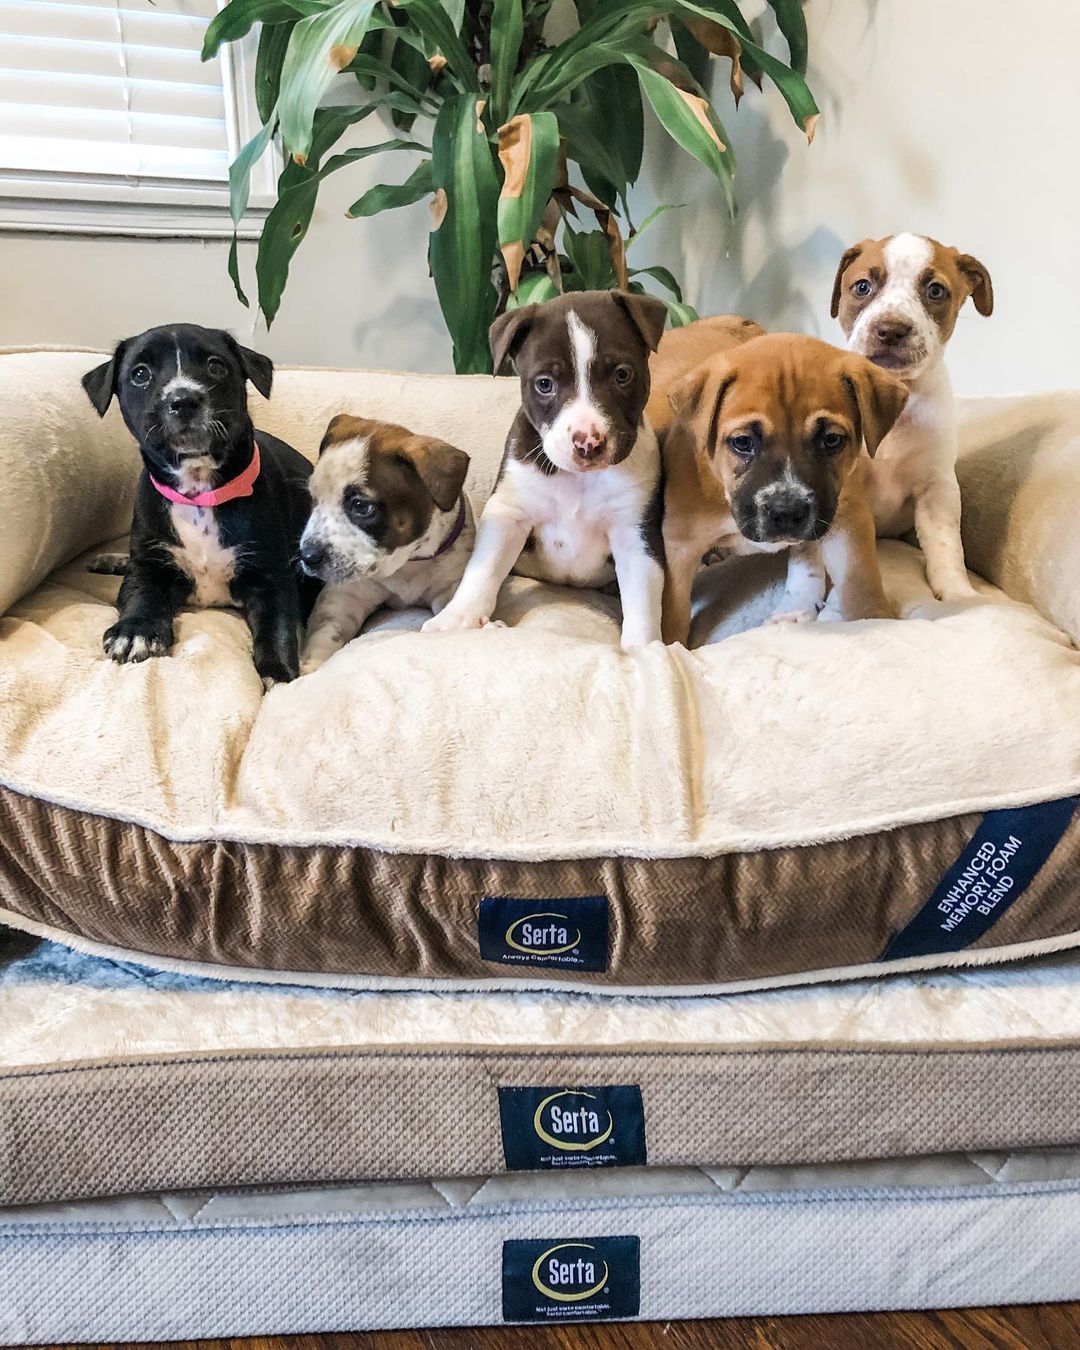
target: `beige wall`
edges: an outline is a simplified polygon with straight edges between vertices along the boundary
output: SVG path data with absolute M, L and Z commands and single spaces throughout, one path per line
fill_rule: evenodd
M 637 260 L 666 262 L 687 281 L 688 298 L 704 310 L 739 309 L 766 323 L 837 336 L 827 311 L 833 271 L 843 246 L 863 236 L 907 228 L 931 233 L 981 257 L 994 276 L 998 310 L 990 321 L 965 308 L 950 352 L 955 381 L 963 392 L 1001 392 L 1080 384 L 1073 317 L 1080 308 L 1080 269 L 1073 259 L 1080 232 L 1080 180 L 1074 141 L 1080 121 L 1080 88 L 1072 68 L 1080 40 L 1080 7 L 1071 0 L 1046 0 L 1019 7 L 1011 0 L 807 0 L 812 43 L 811 79 L 824 113 L 814 145 L 808 150 L 773 91 L 750 90 L 736 114 L 725 92 L 717 100 L 739 158 L 740 219 L 729 224 L 717 193 L 695 164 L 680 154 L 654 154 L 636 200 L 642 216 L 657 197 L 690 204 L 667 216 Z M 375 160 L 334 179 L 298 257 L 280 316 L 269 335 L 256 331 L 255 342 L 281 362 L 425 369 L 449 369 L 449 352 L 425 266 L 427 211 L 420 205 L 368 221 L 347 221 L 343 209 L 380 175 Z M 0 345 L 42 342 L 103 344 L 153 323 L 189 318 L 252 336 L 252 318 L 233 298 L 220 243 L 0 236 Z M 382 170 L 406 176 L 404 160 Z

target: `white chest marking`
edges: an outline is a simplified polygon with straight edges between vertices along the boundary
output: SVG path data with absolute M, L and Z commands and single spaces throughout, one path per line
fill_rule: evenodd
M 228 607 L 237 604 L 228 587 L 236 571 L 236 550 L 222 545 L 214 509 L 174 505 L 170 507 L 172 523 L 179 540 L 179 545 L 170 546 L 170 551 L 178 567 L 191 578 L 194 588 L 189 602 L 196 607 Z
M 655 436 L 644 427 L 627 459 L 613 467 L 582 474 L 561 472 L 549 476 L 519 461 L 509 461 L 500 491 L 512 499 L 531 524 L 531 543 L 521 554 L 513 570 L 519 574 L 565 584 L 603 587 L 615 579 L 611 541 L 612 533 L 626 526 L 639 527 L 654 490 L 658 471 Z

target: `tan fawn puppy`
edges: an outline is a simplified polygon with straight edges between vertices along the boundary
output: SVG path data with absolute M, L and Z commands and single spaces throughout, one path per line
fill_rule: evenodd
M 787 592 L 776 619 L 797 620 L 817 614 L 801 606 L 799 557 L 805 551 L 808 575 L 815 570 L 819 554 L 838 594 L 840 614 L 845 620 L 896 617 L 884 591 L 877 557 L 874 521 L 856 468 L 864 445 L 871 456 L 899 417 L 908 396 L 904 384 L 865 358 L 810 337 L 787 334 L 764 335 L 734 345 L 728 323 L 713 330 L 717 351 L 688 368 L 671 361 L 653 375 L 656 397 L 667 396 L 674 417 L 663 439 L 665 486 L 663 534 L 666 563 L 663 608 L 663 639 L 686 644 L 690 632 L 692 586 L 704 554 L 715 547 L 738 553 L 793 550 Z M 701 343 L 695 343 L 693 354 L 700 359 Z

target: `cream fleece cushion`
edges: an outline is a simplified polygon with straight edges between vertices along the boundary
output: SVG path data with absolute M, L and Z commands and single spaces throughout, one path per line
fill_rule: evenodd
M 117 582 L 62 562 L 121 531 L 129 512 L 136 457 L 114 408 L 100 423 L 78 385 L 94 354 L 34 354 L 0 357 L 0 459 L 11 487 L 0 501 L 0 604 L 12 606 L 0 625 L 0 782 L 31 795 L 146 824 L 172 837 L 327 842 L 475 857 L 689 856 L 845 837 L 899 824 L 1080 792 L 1080 655 L 1065 634 L 1080 635 L 1075 579 L 1080 573 L 1080 401 L 1071 395 L 974 408 L 963 465 L 969 557 L 1024 605 L 987 584 L 979 601 L 946 607 L 929 596 L 919 554 L 901 543 L 881 546 L 887 586 L 906 614 L 906 622 L 761 627 L 778 585 L 774 563 L 747 559 L 713 568 L 703 583 L 693 651 L 659 646 L 621 653 L 615 598 L 510 579 L 498 610 L 507 627 L 447 636 L 418 634 L 419 613 L 379 622 L 314 675 L 262 696 L 244 623 L 232 611 L 184 612 L 173 657 L 122 668 L 102 657 L 100 635 L 112 619 Z M 329 417 L 342 409 L 398 420 L 456 442 L 475 456 L 471 487 L 478 505 L 491 482 L 518 396 L 515 380 L 282 370 L 269 406 L 252 399 L 256 422 L 312 455 Z

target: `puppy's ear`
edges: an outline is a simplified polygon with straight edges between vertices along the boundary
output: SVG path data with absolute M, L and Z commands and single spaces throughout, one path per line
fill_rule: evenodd
M 446 442 L 436 438 L 413 436 L 408 445 L 409 457 L 420 479 L 440 510 L 448 511 L 456 504 L 462 491 L 470 462 L 469 455 Z
M 970 293 L 978 313 L 984 316 L 992 315 L 994 301 L 992 283 L 988 269 L 974 256 L 967 254 L 959 254 L 956 260 L 958 269 L 970 286 Z
M 274 367 L 272 361 L 267 357 L 239 344 L 231 334 L 225 334 L 236 355 L 244 375 L 264 398 L 269 398 L 271 391 Z
M 494 373 L 498 375 L 508 359 L 513 359 L 525 338 L 537 314 L 539 307 L 536 303 L 507 311 L 494 320 L 489 329 L 489 344 L 492 355 Z
M 117 390 L 117 380 L 120 367 L 127 344 L 126 341 L 118 344 L 111 359 L 107 362 L 95 368 L 83 376 L 81 383 L 91 402 L 100 416 L 104 416 Z
M 662 301 L 654 297 L 615 289 L 611 294 L 616 303 L 623 309 L 634 324 L 649 350 L 656 351 L 667 320 L 667 307 Z
M 320 444 L 318 453 L 320 457 L 331 445 L 346 440 L 369 436 L 373 425 L 368 419 L 346 414 L 337 414 L 330 421 Z
M 840 260 L 834 280 L 830 308 L 831 317 L 836 318 L 839 313 L 843 276 L 850 265 L 858 258 L 862 251 L 864 241 L 849 248 L 844 252 Z
M 852 355 L 843 378 L 855 400 L 861 434 L 870 455 L 873 456 L 881 442 L 897 421 L 908 399 L 908 389 L 903 383 L 865 358 Z
M 702 400 L 708 373 L 706 366 L 701 366 L 680 378 L 667 392 L 668 401 L 678 420 L 689 421 L 697 414 Z

